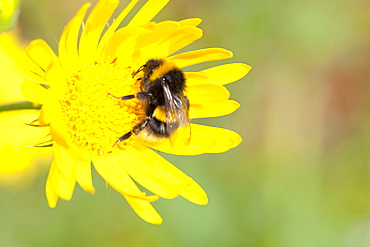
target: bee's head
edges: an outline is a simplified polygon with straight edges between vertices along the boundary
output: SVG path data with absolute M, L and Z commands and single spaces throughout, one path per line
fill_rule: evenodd
M 144 77 L 149 78 L 153 72 L 159 68 L 165 62 L 164 59 L 150 59 L 142 66 L 142 70 L 144 73 Z

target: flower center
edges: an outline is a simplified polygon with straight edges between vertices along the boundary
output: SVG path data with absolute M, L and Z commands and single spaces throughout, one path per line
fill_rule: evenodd
M 133 126 L 143 117 L 141 102 L 136 99 L 125 100 L 121 100 L 114 97 L 112 95 L 120 97 L 137 93 L 140 89 L 136 79 L 132 79 L 132 74 L 135 70 L 130 67 L 123 68 L 119 66 L 114 59 L 112 62 L 97 62 L 79 71 L 73 76 L 67 80 L 67 92 L 61 103 L 64 116 L 64 120 L 69 129 L 69 134 L 74 144 L 84 149 L 95 153 L 99 155 L 110 153 L 117 148 L 121 149 L 125 149 L 126 145 L 132 145 L 131 139 L 115 144 L 119 137 L 132 130 Z

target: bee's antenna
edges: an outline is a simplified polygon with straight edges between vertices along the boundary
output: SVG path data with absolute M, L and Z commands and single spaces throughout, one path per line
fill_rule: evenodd
M 143 70 L 145 66 L 146 65 L 142 65 L 134 74 L 133 72 L 132 78 L 134 78 L 139 72 L 143 71 Z M 142 78 L 137 79 L 139 80 Z

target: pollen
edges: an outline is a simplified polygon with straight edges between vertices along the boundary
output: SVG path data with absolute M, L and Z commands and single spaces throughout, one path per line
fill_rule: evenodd
M 127 100 L 121 100 L 114 97 L 112 95 L 119 97 L 135 94 L 139 91 L 139 86 L 137 80 L 132 78 L 133 69 L 130 67 L 122 67 L 116 64 L 116 59 L 111 62 L 96 62 L 81 70 L 76 73 L 67 80 L 67 88 L 65 96 L 61 102 L 64 121 L 68 128 L 68 133 L 73 143 L 81 148 L 99 155 L 110 153 L 118 149 L 125 150 L 127 145 L 132 145 L 132 138 L 125 141 L 116 143 L 118 138 L 130 131 L 134 126 L 142 117 L 142 103 L 135 98 Z

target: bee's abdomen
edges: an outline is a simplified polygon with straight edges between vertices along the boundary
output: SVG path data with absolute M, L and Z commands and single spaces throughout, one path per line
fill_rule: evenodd
M 161 121 L 154 117 L 152 117 L 148 123 L 146 127 L 147 131 L 159 137 L 163 137 L 167 138 L 171 135 L 170 134 L 169 132 L 168 134 L 167 125 L 165 122 Z
M 171 127 L 173 128 L 167 128 L 167 123 L 157 119 L 158 118 L 152 117 L 148 123 L 146 127 L 146 130 L 150 133 L 161 138 L 168 138 L 174 133 L 169 133 L 169 129 L 177 129 L 178 127 L 178 123 L 175 122 L 170 124 L 174 125 Z

